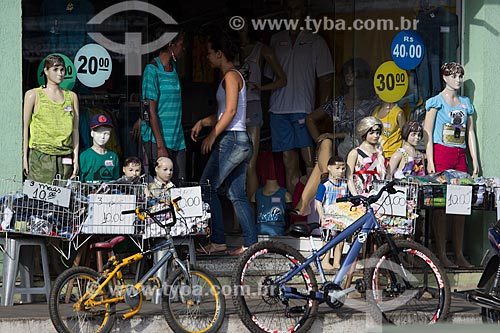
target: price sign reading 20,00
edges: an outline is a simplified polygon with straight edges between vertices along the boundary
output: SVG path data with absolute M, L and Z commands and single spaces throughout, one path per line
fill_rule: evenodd
M 78 69 L 77 73 L 84 74 L 91 73 L 89 74 L 94 75 L 100 70 L 108 71 L 108 69 L 110 66 L 110 59 L 106 58 L 98 58 L 94 56 L 91 56 L 88 60 L 85 55 L 81 55 L 78 59 L 78 61 L 82 63 L 81 64 L 78 68 Z
M 78 80 L 88 87 L 98 87 L 104 84 L 106 80 L 110 77 L 112 69 L 112 62 L 109 54 L 105 48 L 97 44 L 87 44 L 78 51 L 75 57 L 75 64 Z

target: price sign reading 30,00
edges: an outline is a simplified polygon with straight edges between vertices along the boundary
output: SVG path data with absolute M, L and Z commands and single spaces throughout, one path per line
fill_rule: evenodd
M 406 94 L 408 87 L 408 75 L 406 71 L 400 68 L 392 61 L 387 61 L 379 66 L 374 76 L 374 87 L 377 94 L 384 102 L 392 103 L 398 101 Z
M 110 77 L 112 69 L 111 57 L 105 48 L 97 44 L 87 44 L 80 49 L 77 53 L 74 60 L 78 80 L 86 86 L 91 88 L 98 87 L 104 84 L 106 80 Z

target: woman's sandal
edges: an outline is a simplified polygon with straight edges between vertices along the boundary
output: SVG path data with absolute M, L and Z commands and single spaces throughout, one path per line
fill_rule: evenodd
M 225 253 L 227 250 L 227 245 L 225 244 L 210 243 L 206 246 L 200 245 L 200 247 L 196 249 L 197 254 L 203 255 L 207 255 L 221 253 Z
M 242 253 L 246 251 L 247 247 L 242 247 L 244 246 L 237 248 L 233 250 L 227 252 L 229 255 L 234 256 L 238 256 L 242 254 Z

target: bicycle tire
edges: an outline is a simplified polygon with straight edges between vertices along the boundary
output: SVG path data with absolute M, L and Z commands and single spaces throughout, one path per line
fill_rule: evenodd
M 218 332 L 224 320 L 226 306 L 224 297 L 220 283 L 214 276 L 203 269 L 191 266 L 190 271 L 191 281 L 197 284 L 195 286 L 188 287 L 185 282 L 185 277 L 183 271 L 179 268 L 169 275 L 166 281 L 167 288 L 167 292 L 162 298 L 162 303 L 163 313 L 168 324 L 173 331 L 178 333 L 199 332 Z
M 500 324 L 500 311 L 488 308 L 482 307 L 481 308 L 482 322 L 488 324 Z M 499 297 L 498 293 L 497 292 L 493 293 L 493 284 L 495 279 L 495 275 L 492 275 L 486 284 L 484 289 L 486 294 L 490 295 L 494 295 L 495 297 Z
M 451 300 L 450 286 L 446 273 L 436 256 L 425 247 L 411 240 L 394 240 L 398 256 L 397 262 L 394 261 L 394 255 L 390 248 L 389 244 L 382 245 L 374 254 L 365 268 L 364 278 L 367 284 L 366 298 L 372 315 L 376 322 L 398 325 L 411 324 L 431 324 L 445 319 L 448 314 Z
M 116 319 L 115 314 L 115 304 L 108 304 L 97 309 L 75 311 L 74 304 L 79 301 L 88 289 L 96 286 L 99 275 L 96 271 L 87 267 L 80 266 L 71 268 L 65 271 L 57 277 L 51 290 L 50 296 L 48 301 L 50 318 L 55 328 L 59 333 L 88 332 L 99 332 L 105 333 L 111 331 Z M 110 297 L 109 289 L 104 294 L 97 298 L 97 299 Z M 68 289 L 72 290 L 69 293 Z
M 273 284 L 274 278 L 282 275 L 307 260 L 297 250 L 285 244 L 274 241 L 264 241 L 253 245 L 244 253 L 238 262 L 236 270 L 232 277 L 233 297 L 233 302 L 240 318 L 244 324 L 253 333 L 268 332 L 304 332 L 310 329 L 318 311 L 318 301 L 305 296 L 305 299 L 285 299 L 277 286 Z M 318 290 L 316 279 L 312 269 L 309 265 L 288 282 L 285 286 L 297 288 L 304 291 L 302 295 L 307 295 Z

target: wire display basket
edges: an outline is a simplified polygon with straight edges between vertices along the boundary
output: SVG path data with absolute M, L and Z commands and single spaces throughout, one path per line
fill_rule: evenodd
M 189 182 L 181 181 L 180 186 L 161 190 L 149 191 L 154 194 L 148 201 L 148 208 L 153 211 L 164 209 L 165 205 L 161 201 L 168 201 L 172 198 L 182 197 L 178 204 L 180 211 L 176 214 L 177 222 L 171 229 L 170 234 L 174 236 L 203 235 L 208 236 L 210 233 L 210 225 L 211 215 L 209 203 L 210 199 L 210 183 L 205 183 Z M 160 227 L 149 219 L 145 219 L 144 224 L 140 227 L 144 239 L 165 236 L 165 230 Z M 168 223 L 172 218 L 173 211 L 158 217 L 162 222 Z
M 77 196 L 78 192 L 74 190 L 71 181 L 67 181 L 63 184 L 60 180 L 56 180 L 51 184 L 40 183 L 31 180 L 27 180 L 23 182 L 13 179 L 0 179 L 0 223 L 2 230 L 7 232 L 57 237 L 65 239 L 71 239 L 74 235 L 82 217 L 84 213 L 81 203 Z
M 82 234 L 134 235 L 138 236 L 139 230 L 137 227 L 136 217 L 133 215 L 122 215 L 121 212 L 125 210 L 132 210 L 138 207 L 145 208 L 147 203 L 145 184 L 121 183 L 80 183 L 80 193 L 85 211 L 85 216 L 79 228 L 78 232 Z
M 418 201 L 419 187 L 418 183 L 405 181 L 401 181 L 396 183 L 394 188 L 399 191 L 402 191 L 403 193 L 390 194 L 384 193 L 378 202 L 373 205 L 380 228 L 392 234 L 413 235 L 415 230 L 415 223 L 418 216 Z M 377 182 L 375 185 L 375 191 L 379 189 L 388 182 Z

